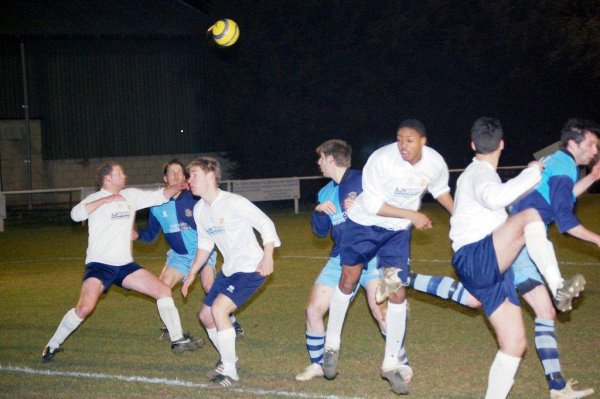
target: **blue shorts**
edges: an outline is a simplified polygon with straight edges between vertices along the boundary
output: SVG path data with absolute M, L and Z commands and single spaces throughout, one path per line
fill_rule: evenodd
M 330 257 L 328 261 L 324 266 L 321 272 L 315 281 L 315 285 L 321 285 L 333 288 L 337 287 L 342 274 L 342 267 L 340 257 L 339 255 L 335 257 Z M 379 272 L 377 268 L 377 258 L 373 258 L 368 264 L 366 269 L 363 269 L 359 281 L 353 293 L 354 296 L 361 286 L 366 289 L 367 284 L 375 279 L 379 279 Z
M 516 287 L 518 292 L 522 295 L 527 293 L 539 285 L 544 285 L 544 281 L 536 266 L 531 259 L 525 247 L 524 247 L 513 262 L 512 267 L 514 274 L 514 284 Z
M 476 298 L 480 301 L 488 319 L 498 307 L 503 304 L 506 299 L 515 305 L 520 306 L 519 298 L 514 285 L 514 274 L 511 266 L 504 274 L 500 272 L 493 244 L 492 234 L 490 234 L 483 239 L 474 243 L 469 244 L 461 248 L 453 255 L 452 262 L 459 278 L 467 290 Z
M 165 266 L 174 269 L 185 277 L 189 272 L 193 263 L 195 257 L 195 253 L 189 254 L 180 254 L 171 249 L 167 253 L 167 258 Z M 205 265 L 209 267 L 216 267 L 217 253 L 213 250 L 210 255 Z
M 232 300 L 239 309 L 262 285 L 266 281 L 266 277 L 261 276 L 258 272 L 246 273 L 235 273 L 228 277 L 221 272 L 217 276 L 211 288 L 204 299 L 203 303 L 210 307 L 219 294 L 223 294 Z
M 366 226 L 358 224 L 348 219 L 340 241 L 340 252 L 342 265 L 350 265 L 365 264 L 377 256 L 379 268 L 395 267 L 401 269 L 399 276 L 403 282 L 407 282 L 410 269 L 410 241 L 412 229 L 395 231 L 376 226 Z
M 87 264 L 86 263 L 82 282 L 91 277 L 99 279 L 102 283 L 104 288 L 102 293 L 106 293 L 113 284 L 123 288 L 122 283 L 127 276 L 142 268 L 137 263 L 132 262 L 122 266 L 114 266 L 96 262 L 91 262 Z

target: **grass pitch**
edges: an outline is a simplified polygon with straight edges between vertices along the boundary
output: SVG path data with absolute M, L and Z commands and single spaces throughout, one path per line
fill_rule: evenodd
M 78 297 L 87 240 L 86 227 L 54 219 L 51 224 L 7 220 L 6 232 L 0 234 L 0 365 L 1 397 L 12 398 L 257 398 L 261 397 L 302 398 L 396 397 L 378 375 L 384 343 L 370 314 L 363 294 L 358 295 L 349 311 L 343 335 L 339 377 L 332 381 L 320 379 L 302 383 L 293 379 L 309 362 L 304 344 L 305 324 L 304 311 L 313 282 L 327 258 L 330 242 L 312 237 L 309 212 L 298 214 L 271 212 L 284 245 L 276 251 L 275 272 L 259 295 L 237 314 L 247 336 L 237 342 L 242 388 L 225 393 L 206 390 L 204 374 L 213 367 L 218 355 L 210 343 L 196 352 L 173 355 L 167 343 L 158 340 L 160 323 L 154 302 L 148 298 L 114 287 L 100 301 L 96 310 L 64 344 L 64 352 L 58 354 L 54 363 L 46 365 L 39 360 L 42 350 L 66 311 L 74 306 Z M 410 398 L 482 398 L 485 392 L 488 370 L 498 347 L 481 313 L 409 290 L 410 317 L 406 345 L 415 373 Z M 600 340 L 597 310 L 600 306 L 600 251 L 592 245 L 558 234 L 553 227 L 550 232 L 565 277 L 579 271 L 587 277 L 587 288 L 572 312 L 560 316 L 557 330 L 564 376 L 579 379 L 582 388 L 599 383 Z M 434 229 L 425 232 L 415 231 L 412 243 L 413 270 L 425 274 L 454 275 L 450 264 L 451 250 L 448 239 L 448 217 L 437 204 L 425 204 L 424 210 L 434 220 Z M 533 315 L 528 311 L 524 314 L 530 346 L 517 376 L 510 398 L 538 398 L 549 397 L 542 368 L 533 345 Z M 204 294 L 200 285 L 196 284 L 186 301 L 176 290 L 174 296 L 185 329 L 208 340 L 195 315 Z M 162 238 L 152 246 L 134 243 L 134 254 L 137 262 L 157 274 L 162 268 L 167 247 Z M 587 195 L 580 199 L 578 216 L 591 230 L 600 231 L 600 196 Z

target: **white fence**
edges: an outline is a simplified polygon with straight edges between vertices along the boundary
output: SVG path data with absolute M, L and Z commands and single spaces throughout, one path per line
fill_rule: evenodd
M 299 213 L 299 199 L 301 198 L 300 183 L 301 180 L 310 180 L 325 179 L 321 176 L 311 176 L 307 177 L 298 177 L 263 179 L 241 180 L 226 180 L 221 182 L 221 187 L 227 191 L 235 192 L 245 197 L 254 202 L 265 201 L 294 200 L 294 213 Z M 42 199 L 32 200 L 33 195 L 42 195 L 46 194 L 47 198 L 50 194 L 65 193 L 69 193 L 68 203 L 69 207 L 78 202 L 93 192 L 97 191 L 97 187 L 73 187 L 67 188 L 28 190 L 10 191 L 0 192 L 0 232 L 4 231 L 4 221 L 7 216 L 6 208 L 7 204 L 7 196 L 25 196 L 30 197 L 26 200 L 22 200 L 20 205 L 29 207 L 29 209 L 39 208 L 49 202 Z M 130 186 L 144 189 L 154 189 L 164 186 L 158 183 L 156 184 L 136 185 Z M 56 201 L 54 197 L 51 198 Z
M 292 200 L 294 204 L 294 212 L 299 213 L 299 201 L 302 197 L 300 185 L 300 181 L 317 180 L 326 180 L 321 176 L 306 176 L 304 177 L 297 177 L 262 179 L 240 180 L 225 180 L 221 182 L 221 188 L 227 191 L 234 192 L 244 196 L 253 202 L 266 201 Z M 69 208 L 91 193 L 97 190 L 96 187 L 79 187 L 48 189 L 10 191 L 0 192 L 0 232 L 4 231 L 4 223 L 7 216 L 6 206 L 14 205 L 7 201 L 7 196 L 28 196 L 28 200 L 22 200 L 18 205 L 27 206 L 31 209 L 43 209 L 47 204 L 66 202 Z M 498 168 L 498 172 L 504 180 L 511 178 L 526 166 L 508 166 Z M 131 186 L 145 189 L 155 189 L 163 185 L 159 183 L 154 184 L 136 185 Z M 453 187 L 456 176 L 465 169 L 451 169 L 451 185 Z M 57 194 L 68 194 L 68 201 L 57 199 Z M 31 200 L 34 195 L 44 195 L 44 197 Z M 316 200 L 316 196 L 310 199 Z

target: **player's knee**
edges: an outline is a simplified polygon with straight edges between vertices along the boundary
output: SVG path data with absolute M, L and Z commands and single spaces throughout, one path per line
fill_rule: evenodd
M 395 304 L 401 304 L 405 302 L 406 298 L 406 293 L 404 288 L 400 288 L 397 292 L 390 294 L 388 301 Z
M 156 295 L 157 299 L 160 298 L 172 297 L 172 292 L 170 287 L 163 282 L 161 280 L 161 284 L 157 285 L 156 291 Z
M 156 299 L 166 298 L 170 298 L 173 296 L 171 292 L 171 288 L 167 285 L 163 283 L 156 288 Z
M 358 283 L 359 278 L 360 274 L 356 275 L 349 273 L 344 273 L 341 277 L 339 283 L 339 288 L 344 294 L 348 295 L 352 293 Z
M 505 353 L 515 357 L 522 357 L 525 352 L 527 343 L 526 339 L 525 334 L 511 334 L 511 336 L 504 339 L 500 341 L 500 350 Z
M 179 280 L 177 277 L 178 276 L 170 275 L 162 275 L 160 278 L 161 281 L 171 289 L 172 289 Z
M 314 324 L 315 321 L 322 320 L 323 316 L 324 316 L 325 312 L 320 306 L 317 306 L 309 304 L 306 311 L 306 317 L 309 324 Z
M 212 326 L 213 322 L 213 319 L 212 314 L 210 308 L 204 307 L 198 312 L 198 317 L 201 323 L 205 326 Z
M 340 279 L 339 288 L 340 290 L 343 294 L 348 295 L 352 294 L 356 286 L 356 283 L 353 283 L 349 281 L 341 281 Z
M 95 306 L 89 303 L 79 303 L 75 309 L 76 316 L 77 315 L 80 319 L 84 319 L 92 313 L 95 307 Z
M 525 335 L 521 336 L 515 343 L 516 347 L 515 348 L 516 352 L 520 354 L 520 356 L 523 356 L 526 350 L 527 345 L 527 341 Z

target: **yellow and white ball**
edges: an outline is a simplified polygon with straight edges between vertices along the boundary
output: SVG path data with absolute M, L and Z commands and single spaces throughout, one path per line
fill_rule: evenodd
M 240 31 L 238 26 L 236 22 L 230 19 L 221 19 L 214 24 L 209 30 L 212 34 L 213 39 L 219 46 L 224 47 L 228 47 L 234 45 L 238 39 Z

